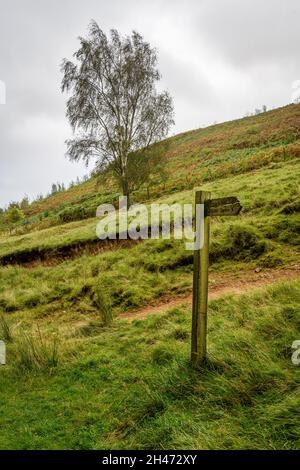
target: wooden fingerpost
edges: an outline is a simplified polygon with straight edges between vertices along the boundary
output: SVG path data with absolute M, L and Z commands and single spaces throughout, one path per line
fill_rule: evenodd
M 206 357 L 207 316 L 208 286 L 209 245 L 210 223 L 209 212 L 205 209 L 211 197 L 211 193 L 206 191 L 201 191 L 197 190 L 195 194 L 195 215 L 198 204 L 204 204 L 204 240 L 201 248 L 196 247 L 194 251 L 194 266 L 193 289 L 192 323 L 191 363 L 194 368 L 198 368 L 204 361 Z M 196 224 L 196 229 L 198 229 Z
M 208 288 L 209 243 L 210 221 L 210 216 L 233 216 L 238 215 L 242 208 L 238 199 L 234 196 L 211 199 L 210 192 L 197 190 L 195 194 L 195 214 L 197 214 L 197 205 L 204 204 L 204 210 L 202 215 L 204 215 L 203 228 L 200 221 L 200 227 L 196 217 L 196 232 L 196 241 L 201 238 L 200 234 L 204 237 L 202 247 L 200 243 L 200 249 L 196 242 L 194 252 L 194 267 L 193 290 L 192 321 L 191 363 L 194 368 L 199 368 L 206 358 L 207 318 Z

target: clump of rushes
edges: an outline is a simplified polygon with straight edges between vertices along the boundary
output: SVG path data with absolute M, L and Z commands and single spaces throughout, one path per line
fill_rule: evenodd
M 99 278 L 95 285 L 94 289 L 93 298 L 94 303 L 98 309 L 103 325 L 107 326 L 112 323 L 113 319 L 112 307 L 109 295 L 108 295 L 106 287 L 101 278 Z
M 51 372 L 57 367 L 59 359 L 58 346 L 58 338 L 56 337 L 47 340 L 43 337 L 39 328 L 37 328 L 37 334 L 23 332 L 18 339 L 17 348 L 17 356 L 16 367 L 22 372 L 44 371 Z

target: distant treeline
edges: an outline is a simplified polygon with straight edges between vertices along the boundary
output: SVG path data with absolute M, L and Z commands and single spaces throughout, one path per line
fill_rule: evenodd
M 55 194 L 63 192 L 68 190 L 85 182 L 89 179 L 90 175 L 86 174 L 80 179 L 78 176 L 75 181 L 71 181 L 68 186 L 64 184 L 66 183 L 60 182 L 52 183 L 51 187 L 51 191 L 50 191 L 44 195 L 41 193 L 39 194 L 30 201 L 28 196 L 26 194 L 21 201 L 12 201 L 8 203 L 7 207 L 1 208 L 0 206 L 0 215 L 8 211 L 12 208 L 17 208 L 22 210 L 26 212 L 26 210 L 30 205 L 44 200 Z

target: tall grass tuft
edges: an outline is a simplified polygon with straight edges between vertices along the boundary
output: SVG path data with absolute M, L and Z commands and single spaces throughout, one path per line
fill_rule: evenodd
M 16 361 L 17 368 L 23 372 L 42 371 L 48 371 L 51 373 L 55 367 L 57 367 L 59 359 L 58 346 L 58 338 L 56 337 L 52 338 L 51 340 L 43 338 L 39 328 L 37 328 L 37 333 L 35 334 L 23 332 L 18 339 L 17 350 L 17 363 Z
M 94 293 L 94 297 L 93 295 L 94 302 L 98 309 L 100 314 L 103 325 L 107 326 L 107 325 L 111 324 L 113 320 L 112 305 L 109 297 L 105 288 L 105 287 L 101 281 L 101 279 L 99 279 L 97 283 L 95 284 Z
M 13 339 L 11 327 L 9 322 L 8 322 L 3 314 L 1 314 L 0 317 L 0 339 L 4 340 L 6 342 L 12 342 Z

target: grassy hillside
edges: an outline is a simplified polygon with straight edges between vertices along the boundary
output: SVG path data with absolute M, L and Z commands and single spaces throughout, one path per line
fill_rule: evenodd
M 150 300 L 165 293 L 177 291 L 181 292 L 190 288 L 192 272 L 192 252 L 186 251 L 184 243 L 179 240 L 150 240 L 126 246 L 117 250 L 108 248 L 105 242 L 96 241 L 96 218 L 88 221 L 76 222 L 53 228 L 34 232 L 25 236 L 5 238 L 0 242 L 0 259 L 15 260 L 29 259 L 29 265 L 7 265 L 0 270 L 0 307 L 7 312 L 59 301 L 58 309 L 62 302 L 77 306 L 82 302 L 91 309 L 97 310 L 92 299 L 100 276 L 116 312 L 144 305 Z M 211 267 L 215 269 L 231 269 L 234 262 L 235 270 L 246 266 L 270 268 L 279 267 L 299 261 L 299 219 L 297 211 L 297 187 L 300 165 L 297 160 L 258 170 L 253 173 L 224 178 L 204 186 L 212 190 L 215 196 L 237 194 L 243 206 L 243 213 L 237 218 L 213 218 L 210 251 Z M 192 198 L 192 191 L 184 191 L 159 200 L 165 202 L 190 202 Z M 66 260 L 61 255 L 71 245 L 75 249 Z M 37 261 L 43 252 L 46 266 Z M 92 248 L 96 251 L 90 251 L 86 242 L 93 242 Z M 118 242 L 112 242 L 112 247 L 118 248 Z M 35 261 L 34 265 L 30 265 L 30 261 Z
M 153 199 L 232 175 L 250 172 L 274 162 L 281 162 L 300 157 L 300 104 L 294 104 L 254 116 L 180 134 L 168 139 L 169 147 L 165 157 L 166 165 L 164 178 L 154 180 L 150 188 L 150 199 Z M 119 190 L 111 178 L 98 181 L 96 177 L 91 179 L 66 191 L 57 193 L 43 200 L 31 204 L 25 211 L 27 216 L 17 231 L 25 233 L 28 231 L 58 225 L 63 221 L 80 220 L 84 218 L 94 217 L 98 204 L 117 201 Z M 133 199 L 137 202 L 148 200 L 148 192 L 145 187 L 135 192 Z
M 119 315 L 191 292 L 193 253 L 186 250 L 183 240 L 112 241 L 103 243 L 97 239 L 95 211 L 99 203 L 117 201 L 119 191 L 111 178 L 97 184 L 94 177 L 84 183 L 30 205 L 26 210 L 26 219 L 9 233 L 5 224 L 0 231 L 0 337 L 8 342 L 8 365 L 0 368 L 0 389 L 3 399 L 0 404 L 0 448 L 252 448 L 298 448 L 300 436 L 296 418 L 300 404 L 299 385 L 299 369 L 291 363 L 291 344 L 299 335 L 300 284 L 296 280 L 267 287 L 250 295 L 225 297 L 209 302 L 209 363 L 201 372 L 193 372 L 189 365 L 191 311 L 187 302 L 162 314 L 130 322 Z M 300 267 L 299 241 L 300 105 L 293 105 L 256 116 L 185 133 L 171 138 L 166 158 L 166 178 L 155 181 L 149 192 L 143 187 L 133 195 L 134 201 L 176 203 L 193 202 L 193 187 L 199 186 L 212 192 L 213 197 L 236 195 L 244 208 L 238 217 L 217 217 L 212 220 L 210 254 L 210 285 L 226 283 L 227 279 L 243 281 L 248 272 L 271 277 Z M 104 325 L 105 309 L 111 309 L 115 319 L 111 326 Z
M 237 194 L 243 206 L 243 218 L 253 216 L 265 217 L 273 215 L 280 216 L 280 214 L 291 215 L 299 211 L 299 183 L 300 159 L 294 159 L 286 162 L 273 163 L 264 169 L 237 176 L 229 176 L 217 179 L 213 182 L 204 184 L 201 187 L 212 191 L 214 197 Z M 55 248 L 79 247 L 90 242 L 97 241 L 96 230 L 97 219 L 95 217 L 87 220 L 78 221 L 32 232 L 22 236 L 11 236 L 3 235 L 0 239 L 0 262 L 5 257 L 13 256 L 19 254 L 24 256 L 24 262 L 28 256 L 28 261 L 43 255 L 50 255 L 53 250 L 56 257 Z M 169 203 L 177 202 L 183 204 L 193 201 L 193 190 L 186 190 L 171 196 L 163 196 L 154 202 Z

